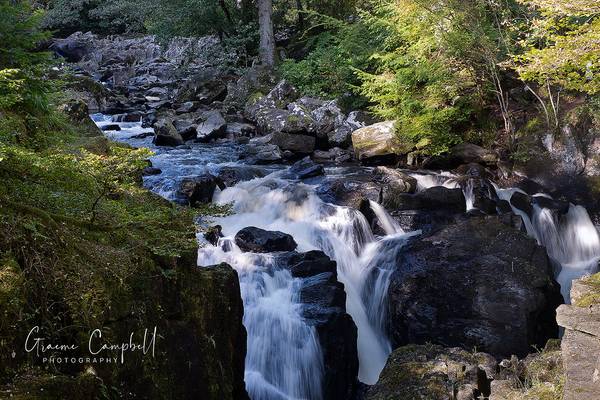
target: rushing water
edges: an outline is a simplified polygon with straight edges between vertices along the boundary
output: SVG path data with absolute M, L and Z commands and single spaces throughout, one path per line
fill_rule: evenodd
M 512 207 L 514 213 L 521 216 L 528 235 L 536 239 L 539 244 L 545 247 L 549 256 L 558 266 L 558 273 L 556 278 L 561 287 L 561 292 L 566 302 L 570 304 L 570 290 L 572 281 L 582 276 L 596 272 L 600 258 L 600 237 L 597 230 L 584 207 L 570 204 L 568 211 L 565 215 L 558 215 L 551 210 L 534 204 L 531 217 L 525 212 L 513 206 Z M 499 198 L 510 202 L 510 199 L 515 192 L 525 193 L 517 188 L 502 189 L 495 187 Z M 535 196 L 551 197 L 545 194 L 536 194 Z
M 290 178 L 284 166 L 251 166 L 239 161 L 245 146 L 230 143 L 208 144 L 192 144 L 175 148 L 159 148 L 152 145 L 150 137 L 143 137 L 153 129 L 144 129 L 139 123 L 119 123 L 121 131 L 106 131 L 107 137 L 139 147 L 148 147 L 155 151 L 152 161 L 154 167 L 160 168 L 161 174 L 144 177 L 145 186 L 170 200 L 178 200 L 178 185 L 183 178 L 197 176 L 207 172 L 217 174 L 225 168 L 243 169 L 246 180 L 215 194 L 215 203 L 232 205 L 232 214 L 213 220 L 223 227 L 223 236 L 216 245 L 206 244 L 198 252 L 198 265 L 205 266 L 227 261 L 238 271 L 244 308 L 244 324 L 248 332 L 245 382 L 252 400 L 306 399 L 320 400 L 322 395 L 323 356 L 315 329 L 303 319 L 299 291 L 302 283 L 279 264 L 278 254 L 259 254 L 242 252 L 232 239 L 240 229 L 250 226 L 290 233 L 298 244 L 298 251 L 320 249 L 337 262 L 338 280 L 344 284 L 347 297 L 346 307 L 358 328 L 359 379 L 366 384 L 375 384 L 392 348 L 387 336 L 385 298 L 398 255 L 408 237 L 420 232 L 406 233 L 379 203 L 371 201 L 370 206 L 385 234 L 384 238 L 375 236 L 364 216 L 356 210 L 324 202 L 317 194 L 317 182 L 303 183 Z M 513 211 L 522 217 L 528 234 L 546 247 L 549 255 L 559 266 L 558 279 L 566 300 L 572 279 L 594 271 L 600 258 L 600 238 L 585 209 L 571 204 L 567 214 L 559 217 L 550 210 L 535 205 L 531 217 L 513 206 Z M 456 176 L 447 172 L 438 173 L 421 171 L 409 173 L 417 180 L 417 191 L 436 186 L 459 188 Z M 326 169 L 325 179 L 347 177 L 354 172 L 338 167 Z M 467 181 L 462 187 L 468 209 L 472 209 L 474 200 L 472 181 Z M 114 123 L 110 117 L 95 114 L 93 118 L 100 127 Z M 497 189 L 498 197 L 508 200 L 517 189 Z
M 229 143 L 211 144 L 192 144 L 175 148 L 163 148 L 152 146 L 151 137 L 142 137 L 153 130 L 140 127 L 142 123 L 118 123 L 122 130 L 105 132 L 108 137 L 139 147 L 149 147 L 156 153 L 151 159 L 153 166 L 161 170 L 161 174 L 144 177 L 144 185 L 169 200 L 178 200 L 177 188 L 181 179 L 209 172 L 215 174 L 224 168 L 260 169 L 260 171 L 234 186 L 215 193 L 215 203 L 232 205 L 231 215 L 213 220 L 223 227 L 223 236 L 216 245 L 206 244 L 199 251 L 197 264 L 202 266 L 225 262 L 237 269 L 244 306 L 244 324 L 248 332 L 245 382 L 252 400 L 291 399 L 320 399 L 322 390 L 323 358 L 316 331 L 301 317 L 302 305 L 299 301 L 300 279 L 294 278 L 278 264 L 277 254 L 258 254 L 241 252 L 232 239 L 240 229 L 250 226 L 292 234 L 298 245 L 298 251 L 321 250 L 337 262 L 338 280 L 344 284 L 347 297 L 346 309 L 358 327 L 359 380 L 368 384 L 375 384 L 392 348 L 386 335 L 385 297 L 397 255 L 408 237 L 414 233 L 405 234 L 398 223 L 376 201 L 370 204 L 386 236 L 375 236 L 364 216 L 356 210 L 324 202 L 316 193 L 317 184 L 309 185 L 290 179 L 284 166 L 255 167 L 238 162 L 244 146 Z M 327 178 L 347 176 L 354 172 L 342 168 L 326 168 Z M 93 118 L 100 127 L 114 123 L 109 116 L 94 115 Z

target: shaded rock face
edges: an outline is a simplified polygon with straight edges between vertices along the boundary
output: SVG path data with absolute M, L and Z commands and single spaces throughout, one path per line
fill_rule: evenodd
M 495 377 L 496 361 L 490 354 L 469 352 L 458 348 L 446 348 L 434 345 L 408 345 L 397 349 L 391 354 L 380 376 L 379 381 L 368 389 L 365 398 L 367 400 L 386 400 L 390 399 L 399 400 L 428 399 L 443 400 L 447 399 L 474 400 L 490 395 L 490 381 Z
M 259 253 L 265 253 L 281 251 L 292 251 L 296 249 L 297 245 L 291 235 L 275 231 L 268 231 L 254 227 L 246 227 L 238 232 L 235 236 L 235 243 L 241 250 Z
M 574 281 L 572 285 L 571 294 L 573 305 L 561 305 L 557 310 L 557 320 L 559 325 L 565 329 L 561 344 L 562 356 L 566 379 L 564 390 L 564 400 L 587 399 L 595 399 L 600 398 L 600 347 L 600 284 L 598 284 L 598 274 L 591 277 Z
M 445 213 L 464 213 L 466 210 L 466 204 L 464 195 L 462 189 L 449 189 L 442 186 L 436 186 L 424 190 L 414 194 L 406 193 L 395 193 L 395 196 L 388 196 L 384 205 L 391 210 L 422 210 L 441 211 Z
M 429 169 L 443 169 L 447 170 L 456 168 L 463 164 L 475 163 L 487 166 L 495 166 L 499 159 L 498 155 L 477 145 L 469 143 L 462 143 L 451 148 L 447 154 L 440 156 L 430 158 L 423 163 L 423 167 Z
M 178 299 L 173 305 L 166 332 L 160 332 L 166 336 L 160 344 L 167 347 L 163 350 L 171 358 L 163 370 L 171 382 L 178 382 L 171 385 L 174 389 L 168 396 L 179 399 L 236 400 L 248 400 L 244 382 L 244 368 L 246 348 L 246 331 L 242 324 L 243 307 L 237 274 L 227 263 L 216 266 L 208 267 L 192 267 L 187 273 L 187 279 L 178 280 L 178 287 L 170 295 Z M 157 398 L 155 395 L 148 398 Z
M 352 143 L 355 153 L 357 159 L 362 162 L 387 161 L 393 161 L 399 155 L 408 153 L 411 149 L 401 143 L 397 138 L 395 134 L 395 121 L 388 121 L 378 123 L 355 130 L 351 136 Z
M 396 270 L 392 276 L 388 292 L 389 324 L 392 340 L 396 345 L 431 342 L 447 346 L 459 346 L 463 348 L 476 348 L 496 356 L 525 355 L 531 350 L 531 345 L 543 346 L 548 339 L 558 334 L 554 310 L 562 301 L 558 285 L 554 280 L 545 250 L 524 234 L 502 224 L 497 217 L 475 217 L 457 222 L 425 237 L 411 242 L 399 256 Z
M 285 264 L 293 276 L 303 279 L 299 295 L 302 306 L 302 313 L 310 325 L 314 326 L 317 332 L 323 356 L 324 374 L 322 384 L 323 392 L 323 399 L 331 400 L 344 399 L 352 399 L 356 390 L 358 370 L 357 337 L 357 328 L 352 319 L 346 312 L 346 295 L 344 289 L 344 285 L 337 280 L 336 263 L 320 251 L 311 251 L 306 253 L 289 253 L 282 255 L 287 259 Z

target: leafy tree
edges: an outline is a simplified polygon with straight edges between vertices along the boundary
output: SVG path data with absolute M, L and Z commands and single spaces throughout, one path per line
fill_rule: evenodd
M 21 0 L 16 1 L 6 0 L 0 0 L 0 51 L 0 109 L 19 107 L 30 111 L 46 109 L 47 105 L 47 96 L 50 85 L 43 75 L 50 59 L 48 53 L 37 51 L 38 44 L 48 38 L 49 34 L 40 29 L 39 25 L 43 15 L 41 11 L 33 9 L 30 2 Z
M 526 4 L 534 8 L 539 12 L 537 16 L 532 22 L 533 31 L 523 44 L 526 48 L 525 54 L 517 59 L 522 63 L 517 67 L 521 78 L 526 81 L 533 81 L 543 84 L 551 83 L 559 85 L 565 88 L 595 94 L 600 93 L 600 3 L 595 0 L 521 0 Z

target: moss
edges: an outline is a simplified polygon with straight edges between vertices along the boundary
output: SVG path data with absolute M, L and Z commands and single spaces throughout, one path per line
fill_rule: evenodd
M 590 289 L 581 296 L 574 301 L 573 305 L 580 307 L 588 307 L 595 304 L 600 304 L 600 272 L 590 276 L 582 279 L 581 282 Z
M 264 95 L 262 92 L 258 91 L 251 93 L 248 97 L 247 102 L 246 104 L 251 106 L 252 105 L 256 104 Z

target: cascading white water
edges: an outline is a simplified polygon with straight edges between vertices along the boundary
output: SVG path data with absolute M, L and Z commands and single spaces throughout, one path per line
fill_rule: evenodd
M 387 235 L 393 235 L 399 233 L 404 233 L 404 231 L 401 227 L 399 223 L 389 215 L 381 205 L 375 201 L 369 200 L 370 206 L 381 225 Z
M 301 305 L 298 300 L 300 280 L 294 279 L 288 271 L 278 267 L 273 257 L 267 254 L 243 253 L 230 238 L 225 238 L 215 247 L 206 248 L 199 250 L 198 265 L 210 265 L 221 262 L 226 262 L 233 266 L 238 272 L 242 297 L 244 305 L 244 324 L 247 329 L 248 343 L 246 359 L 245 380 L 250 397 L 254 400 L 271 399 L 321 399 L 321 382 L 323 371 L 322 356 L 315 329 L 304 322 L 301 313 Z
M 585 208 L 581 206 L 570 204 L 568 212 L 558 218 L 556 214 L 550 210 L 534 204 L 531 217 L 521 210 L 512 205 L 513 212 L 522 217 L 528 235 L 536 239 L 539 244 L 545 247 L 550 258 L 560 265 L 560 270 L 556 279 L 561 287 L 561 292 L 566 302 L 570 304 L 570 288 L 573 280 L 590 273 L 596 272 L 600 258 L 600 237 Z M 495 187 L 499 198 L 508 201 L 515 192 L 523 192 L 517 188 L 502 189 Z M 535 196 L 551 197 L 545 194 L 536 194 Z
M 381 206 L 375 203 L 374 208 L 382 226 L 387 226 L 390 234 L 380 240 L 374 236 L 364 216 L 356 210 L 324 203 L 315 193 L 313 187 L 280 178 L 281 174 L 275 173 L 269 176 L 240 183 L 218 194 L 216 202 L 222 204 L 232 203 L 232 214 L 214 221 L 222 226 L 225 237 L 215 246 L 208 245 L 199 250 L 199 265 L 207 265 L 224 261 L 230 263 L 240 274 L 245 310 L 244 323 L 248 331 L 248 355 L 246 359 L 246 384 L 252 399 L 297 398 L 316 399 L 320 381 L 322 358 L 313 330 L 303 322 L 297 301 L 298 287 L 288 272 L 276 269 L 269 255 L 241 253 L 232 242 L 233 236 L 242 228 L 250 226 L 290 233 L 298 244 L 298 251 L 320 249 L 337 262 L 338 278 L 345 286 L 348 313 L 352 316 L 358 328 L 359 379 L 371 385 L 376 382 L 391 350 L 385 331 L 385 295 L 398 250 L 407 237 Z M 291 378 L 289 371 L 295 371 L 296 379 Z

